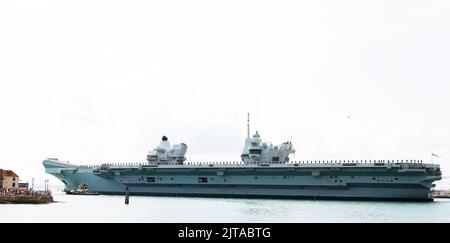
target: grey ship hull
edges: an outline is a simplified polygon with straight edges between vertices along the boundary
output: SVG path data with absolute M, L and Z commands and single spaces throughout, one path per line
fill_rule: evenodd
M 156 186 L 139 188 L 139 187 L 131 187 L 131 195 L 150 196 L 167 196 L 190 197 L 206 197 L 229 198 L 250 198 L 283 199 L 324 199 L 331 200 L 335 199 L 346 200 L 370 200 L 393 201 L 431 201 L 434 199 L 430 196 L 428 188 L 388 188 L 378 189 L 363 187 L 357 185 L 340 189 L 336 188 L 316 187 L 305 188 L 301 186 L 297 187 L 271 187 L 265 186 L 259 187 L 243 185 L 225 186 L 185 186 Z M 99 194 L 109 195 L 123 195 L 123 192 L 110 192 L 106 191 Z
M 218 197 L 248 198 L 331 199 L 376 200 L 433 201 L 430 191 L 434 181 L 441 179 L 439 165 L 403 163 L 297 163 L 261 165 L 253 164 L 211 164 L 165 165 L 113 165 L 91 166 L 78 166 L 52 160 L 44 160 L 46 172 L 55 176 L 66 184 L 66 190 L 76 189 L 81 182 L 88 184 L 90 191 L 97 192 L 103 194 L 124 195 L 127 186 L 131 195 L 173 196 Z

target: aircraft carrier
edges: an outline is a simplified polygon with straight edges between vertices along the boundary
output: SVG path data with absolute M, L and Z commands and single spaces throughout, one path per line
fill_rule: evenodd
M 430 164 L 417 160 L 379 160 L 291 161 L 288 156 L 295 152 L 291 141 L 276 145 L 263 142 L 258 132 L 251 136 L 249 126 L 240 162 L 213 162 L 209 163 L 187 162 L 185 156 L 188 146 L 183 143 L 171 146 L 167 137 L 163 137 L 159 145 L 148 154 L 146 163 L 128 163 L 92 165 L 77 165 L 51 158 L 43 161 L 46 173 L 53 175 L 64 183 L 66 191 L 76 190 L 81 184 L 88 186 L 90 191 L 102 194 L 124 195 L 127 188 L 130 195 L 168 196 L 220 197 L 247 198 L 328 199 L 373 200 L 416 201 L 433 201 L 431 190 L 434 186 L 433 182 L 442 179 L 439 164 Z

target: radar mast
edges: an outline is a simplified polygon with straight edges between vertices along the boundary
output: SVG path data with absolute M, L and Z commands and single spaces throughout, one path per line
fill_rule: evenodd
M 247 126 L 247 138 L 250 138 L 250 128 L 249 117 L 249 113 L 246 115 L 248 115 Z

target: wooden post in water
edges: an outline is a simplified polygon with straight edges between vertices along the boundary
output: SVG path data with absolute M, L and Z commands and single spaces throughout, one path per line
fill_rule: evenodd
M 126 186 L 125 195 L 125 204 L 128 205 L 129 203 L 129 188 L 130 187 Z

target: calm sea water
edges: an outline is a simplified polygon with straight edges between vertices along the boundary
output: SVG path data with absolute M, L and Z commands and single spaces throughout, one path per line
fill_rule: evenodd
M 438 199 L 430 203 L 386 202 L 332 201 L 306 200 L 238 199 L 196 198 L 170 197 L 151 197 L 131 196 L 129 205 L 124 205 L 124 196 L 85 196 L 67 195 L 54 188 L 54 199 L 59 202 L 46 205 L 10 205 L 0 204 L 0 222 L 179 222 L 183 223 L 198 222 L 224 222 L 228 223 L 249 222 L 265 222 L 269 223 L 276 222 L 450 222 L 450 199 Z

